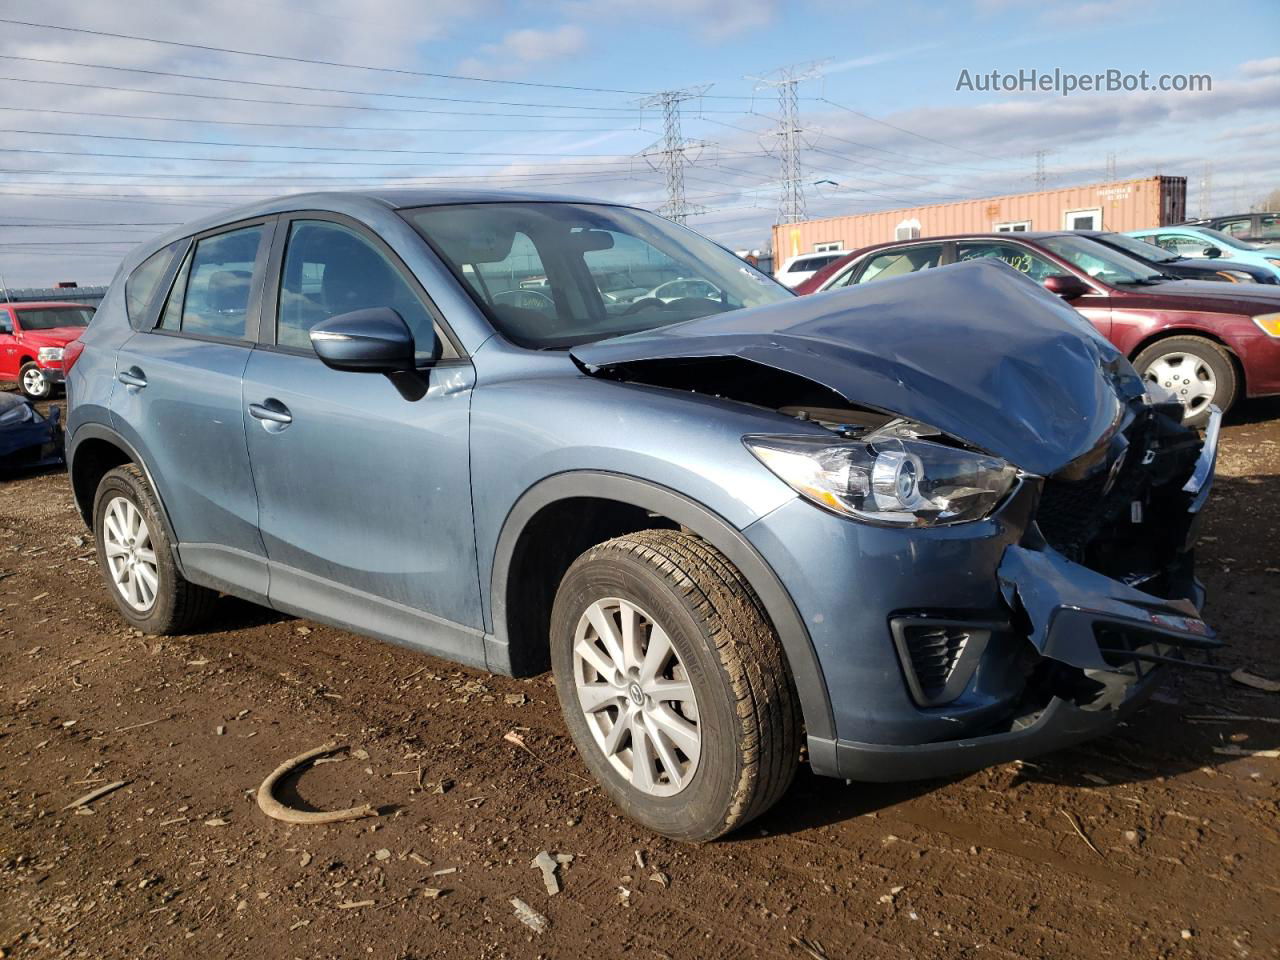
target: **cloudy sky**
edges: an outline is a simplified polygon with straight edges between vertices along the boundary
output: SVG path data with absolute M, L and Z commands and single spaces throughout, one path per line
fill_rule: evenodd
M 479 0 L 216 0 L 184 5 L 156 0 L 0 0 L 0 274 L 11 287 L 108 281 L 128 246 L 178 223 L 261 196 L 378 184 L 482 185 L 548 189 L 618 199 L 657 209 L 665 199 L 664 176 L 644 154 L 662 135 L 661 115 L 640 105 L 654 92 L 687 87 L 703 93 L 682 106 L 682 134 L 691 141 L 686 194 L 701 210 L 689 223 L 732 247 L 764 247 L 778 208 L 777 95 L 761 83 L 782 66 L 817 64 L 799 88 L 807 210 L 813 217 L 1031 190 L 1039 150 L 1048 186 L 1099 181 L 1112 157 L 1117 176 L 1187 175 L 1190 212 L 1232 213 L 1280 187 L 1280 55 L 1280 2 L 1238 0 L 1219 18 L 1198 2 L 1015 0 L 818 0 L 780 4 L 774 0 L 547 0 L 534 4 Z M 1031 70 L 1212 75 L 1211 92 L 1033 94 L 956 90 L 959 76 Z M 1200 197 L 1207 164 L 1212 189 Z

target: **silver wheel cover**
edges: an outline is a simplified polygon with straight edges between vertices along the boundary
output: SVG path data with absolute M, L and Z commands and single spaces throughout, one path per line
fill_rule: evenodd
M 1173 352 L 1156 357 L 1147 367 L 1143 377 L 1158 388 L 1161 394 L 1177 400 L 1186 408 L 1185 416 L 1192 416 L 1200 412 L 1213 402 L 1217 391 L 1216 377 L 1212 369 L 1203 359 L 1186 352 Z
M 30 368 L 21 376 L 24 389 L 30 396 L 44 396 L 49 390 L 48 380 L 38 368 Z
M 684 667 L 665 630 L 652 617 L 631 602 L 617 598 L 603 598 L 591 604 L 581 616 L 574 635 L 573 670 L 577 700 L 591 734 L 613 768 L 637 790 L 653 796 L 673 796 L 686 788 L 697 770 L 701 749 L 701 731 L 697 699 Z
M 159 580 L 158 566 L 148 527 L 142 513 L 132 501 L 122 496 L 116 496 L 109 502 L 103 516 L 102 534 L 109 576 L 122 597 L 129 606 L 140 613 L 145 613 L 154 606 L 158 592 Z

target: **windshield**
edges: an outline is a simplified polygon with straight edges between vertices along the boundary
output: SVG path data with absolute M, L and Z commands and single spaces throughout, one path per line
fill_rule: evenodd
M 557 349 L 676 323 L 715 313 L 773 303 L 793 297 L 792 293 L 717 244 L 685 228 L 642 211 L 605 205 L 552 202 L 514 202 L 436 206 L 402 212 L 450 267 L 500 331 L 517 344 L 536 349 Z
M 1180 260 L 1185 258 L 1148 242 L 1140 240 L 1121 234 L 1107 234 L 1104 240 L 1099 241 L 1105 245 L 1119 248 L 1139 259 L 1160 263 L 1165 263 Z
M 1087 238 L 1070 236 L 1057 236 L 1040 241 L 1044 247 L 1067 260 L 1090 276 L 1104 283 L 1119 285 L 1136 284 L 1160 281 L 1161 275 L 1150 267 L 1126 255 Z
M 1253 251 L 1261 249 L 1258 245 L 1247 242 L 1214 228 L 1204 227 L 1196 227 L 1198 232 L 1216 241 L 1218 245 L 1240 250 Z
M 47 330 L 62 327 L 86 327 L 93 317 L 94 309 L 85 305 L 75 307 L 56 307 L 29 309 L 21 309 L 17 311 L 20 323 L 24 330 Z

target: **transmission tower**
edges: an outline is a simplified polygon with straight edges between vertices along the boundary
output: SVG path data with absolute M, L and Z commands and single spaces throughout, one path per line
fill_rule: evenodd
M 1105 177 L 1108 182 L 1114 181 L 1117 176 L 1116 152 L 1108 152 L 1106 162 L 1106 173 Z
M 642 154 L 654 167 L 663 171 L 666 176 L 667 201 L 659 208 L 658 213 L 682 225 L 688 216 L 700 212 L 702 208 L 687 203 L 685 191 L 685 166 L 692 162 L 689 154 L 699 152 L 707 145 L 702 141 L 683 139 L 681 128 L 681 103 L 702 97 L 710 85 L 700 87 L 663 91 L 638 101 L 641 108 L 660 107 L 663 114 L 664 137 Z
M 1046 183 L 1045 160 L 1047 153 L 1043 148 L 1035 152 L 1035 166 L 1034 183 L 1037 190 L 1043 189 Z
M 751 78 L 756 80 L 757 89 L 773 88 L 777 91 L 779 108 L 778 125 L 774 135 L 778 142 L 781 188 L 777 219 L 777 223 L 795 223 L 806 219 L 806 207 L 804 191 L 804 176 L 801 155 L 803 129 L 800 122 L 797 90 L 799 83 L 819 76 L 821 63 L 812 63 L 801 66 L 783 67 L 763 77 Z

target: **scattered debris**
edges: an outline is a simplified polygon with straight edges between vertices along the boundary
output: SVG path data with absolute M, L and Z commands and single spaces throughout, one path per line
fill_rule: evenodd
M 300 866 L 305 868 L 311 863 L 313 858 L 311 853 L 307 851 L 304 851 L 300 860 Z
M 1240 667 L 1230 674 L 1231 679 L 1243 685 L 1266 692 L 1275 693 L 1280 692 L 1280 681 L 1272 680 L 1249 672 Z
M 886 904 L 893 903 L 897 895 L 903 891 L 906 888 L 900 884 L 891 888 L 888 894 L 882 895 L 879 898 L 879 903 Z
M 1095 844 L 1087 836 L 1074 816 L 1064 809 L 1059 810 L 1068 821 L 1079 836 L 1095 854 L 1104 859 L 1105 857 Z
M 131 781 L 121 780 L 100 787 L 73 801 L 63 808 L 64 811 L 85 806 L 126 785 Z
M 1275 759 L 1280 758 L 1280 749 L 1262 749 L 1256 750 L 1230 745 L 1228 746 L 1215 746 L 1213 749 L 1215 753 L 1230 756 Z
M 430 899 L 437 899 L 448 894 L 450 890 L 446 888 L 441 888 L 427 887 L 422 890 L 422 897 Z
M 440 876 L 452 874 L 457 872 L 458 867 L 449 867 L 433 871 L 432 876 Z
M 796 946 L 814 960 L 828 960 L 828 956 L 819 943 L 796 936 L 792 936 L 791 943 Z
M 504 734 L 503 739 L 508 742 L 522 749 L 537 761 L 541 759 L 528 747 L 522 735 L 515 730 L 511 730 Z
M 376 851 L 375 856 L 376 860 L 381 861 L 389 860 L 391 856 L 390 850 L 386 848 L 381 848 Z
M 152 720 L 116 728 L 115 732 L 123 732 L 140 728 L 146 727 L 171 718 L 167 716 Z
M 541 870 L 544 882 L 548 895 L 557 895 L 560 891 L 560 885 L 557 873 L 558 865 L 571 863 L 574 858 L 571 854 L 552 854 L 544 849 L 530 863 L 531 867 Z
M 514 909 L 516 918 L 523 924 L 539 934 L 545 932 L 549 925 L 547 918 L 533 909 L 520 898 L 511 898 L 510 902 Z
M 215 728 L 215 732 L 217 736 L 222 736 L 226 733 L 226 728 L 224 725 L 220 725 Z
M 670 883 L 670 879 L 667 874 L 660 871 L 650 875 L 649 880 L 658 884 L 665 888 L 669 887 Z
M 271 818 L 294 824 L 323 824 L 357 819 L 378 815 L 372 804 L 365 804 L 339 811 L 302 811 L 287 807 L 275 799 L 273 792 L 275 784 L 286 775 L 314 758 L 338 751 L 343 748 L 330 742 L 287 761 L 279 766 L 263 781 L 257 792 L 257 803 L 262 812 Z
M 230 822 L 223 818 L 216 817 L 204 821 L 204 825 L 208 827 L 215 827 L 226 826 Z
M 336 905 L 336 908 L 341 910 L 356 909 L 375 905 L 375 901 L 371 899 L 367 900 L 355 901 L 348 901 Z
M 638 869 L 642 871 L 646 869 L 646 862 L 642 852 L 638 849 L 634 851 L 634 858 L 637 865 Z
M 524 693 L 504 694 L 504 702 L 508 705 L 518 706 L 525 705 L 528 701 L 527 697 Z

